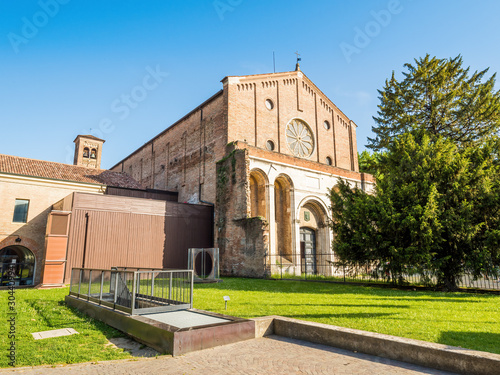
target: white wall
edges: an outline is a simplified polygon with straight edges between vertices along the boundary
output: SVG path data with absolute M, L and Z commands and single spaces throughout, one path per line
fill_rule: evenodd
M 299 216 L 300 210 L 307 202 L 314 201 L 317 205 L 321 206 L 328 219 L 331 219 L 330 208 L 330 202 L 327 194 L 329 189 L 333 188 L 338 182 L 340 177 L 330 174 L 287 164 L 279 163 L 256 157 L 250 156 L 250 170 L 259 169 L 266 174 L 269 183 L 267 187 L 267 198 L 268 204 L 267 211 L 268 215 L 270 236 L 269 241 L 271 255 L 276 255 L 276 229 L 274 199 L 274 181 L 281 175 L 286 175 L 292 180 L 291 202 L 293 208 L 292 215 L 292 222 L 293 228 L 292 232 L 293 246 L 292 251 L 298 258 L 295 263 L 300 265 L 300 223 Z M 333 238 L 332 230 L 328 229 L 326 238 L 323 238 L 322 245 L 326 248 L 331 248 L 331 242 Z M 361 182 L 356 180 L 343 178 L 354 187 L 357 184 L 361 188 Z M 365 182 L 365 191 L 372 192 L 374 187 L 373 183 Z

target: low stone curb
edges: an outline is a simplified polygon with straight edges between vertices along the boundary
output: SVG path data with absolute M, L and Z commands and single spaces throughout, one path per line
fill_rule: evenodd
M 348 350 L 391 359 L 445 371 L 466 374 L 482 375 L 486 374 L 491 375 L 500 374 L 500 355 L 411 339 L 346 328 L 277 316 L 270 316 L 259 318 L 254 318 L 255 324 L 256 337 L 261 337 L 273 334 L 294 339 L 298 339 Z

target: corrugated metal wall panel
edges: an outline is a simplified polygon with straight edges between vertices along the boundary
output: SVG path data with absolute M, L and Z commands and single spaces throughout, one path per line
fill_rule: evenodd
M 84 212 L 78 211 L 73 211 L 71 217 L 70 227 L 69 234 L 69 240 L 67 254 L 67 259 L 65 273 L 65 280 L 69 280 L 71 273 L 71 269 L 74 267 L 81 267 L 82 263 L 81 263 L 83 248 L 83 240 L 84 236 L 85 226 Z
M 133 214 L 130 216 L 131 222 L 129 237 L 130 247 L 127 258 L 127 267 L 163 268 L 163 255 L 165 243 L 164 225 L 165 217 L 146 215 L 139 215 Z M 144 235 L 137 235 L 140 233 Z
M 104 195 L 77 193 L 75 195 L 74 208 L 79 209 L 100 210 L 107 211 L 128 212 L 140 214 L 158 215 L 163 216 L 166 208 L 166 202 L 157 200 L 135 198 L 127 197 Z
M 131 198 L 100 196 L 103 200 L 94 197 L 88 194 L 75 194 L 75 202 L 70 227 L 66 274 L 66 283 L 69 279 L 72 267 L 81 267 L 84 251 L 86 219 L 84 214 L 89 213 L 89 219 L 85 260 L 85 267 L 91 268 L 132 267 L 157 268 L 186 268 L 188 247 L 213 247 L 213 208 L 208 206 L 182 204 L 171 202 L 158 202 L 163 205 L 162 215 L 141 213 L 124 212 L 123 207 Z M 135 207 L 140 207 L 144 203 L 143 211 L 147 211 L 151 205 L 138 201 Z M 121 202 L 114 199 L 109 203 L 105 198 L 118 198 Z M 83 209 L 85 205 L 97 207 L 93 209 Z M 158 207 L 155 207 L 154 212 L 158 212 Z M 104 205 L 107 210 L 101 210 Z M 117 207 L 117 211 L 110 210 Z
M 167 205 L 167 216 L 165 224 L 165 230 L 168 240 L 167 252 L 164 257 L 164 266 L 167 268 L 187 268 L 187 254 L 189 248 L 206 248 L 213 247 L 213 207 L 178 204 L 176 205 Z

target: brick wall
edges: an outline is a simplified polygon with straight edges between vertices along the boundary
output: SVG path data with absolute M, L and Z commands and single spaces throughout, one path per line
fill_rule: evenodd
M 214 96 L 132 154 L 116 165 L 110 170 L 126 172 L 141 183 L 143 187 L 149 188 L 178 191 L 180 202 L 201 200 L 215 202 L 215 162 L 222 158 L 227 140 L 225 103 L 227 99 L 226 93 L 219 93 Z
M 217 200 L 215 212 L 215 225 L 218 236 L 217 244 L 220 252 L 220 271 L 222 275 L 227 275 L 247 277 L 264 277 L 267 268 L 266 264 L 269 236 L 268 223 L 260 217 L 250 218 L 250 211 L 249 162 L 247 150 L 237 150 L 231 144 L 224 159 L 217 163 Z
M 372 176 L 358 173 L 356 137 L 356 125 L 323 94 L 301 71 L 283 73 L 223 78 L 223 91 L 211 98 L 112 168 L 113 171 L 125 171 L 145 187 L 179 191 L 179 201 L 196 203 L 199 199 L 214 203 L 216 213 L 215 238 L 221 254 L 221 273 L 226 274 L 259 277 L 266 271 L 265 254 L 269 247 L 269 230 L 268 223 L 259 218 L 248 219 L 251 215 L 251 204 L 249 199 L 250 183 L 248 167 L 249 155 L 330 174 L 362 182 L 372 182 Z M 314 150 L 307 158 L 295 157 L 286 140 L 286 128 L 291 119 L 302 119 L 309 127 L 314 139 Z M 222 169 L 231 168 L 231 177 L 225 186 L 219 179 Z M 267 151 L 266 144 L 270 139 L 275 145 L 274 151 Z M 228 142 L 233 143 L 230 150 L 225 150 Z M 326 163 L 327 156 L 332 162 L 332 166 Z M 272 102 L 271 106 L 266 106 L 266 100 Z M 216 165 L 226 155 L 226 160 Z
M 180 202 L 215 201 L 215 163 L 222 158 L 227 142 L 240 141 L 266 151 L 266 143 L 270 140 L 274 143 L 276 152 L 290 156 L 294 156 L 286 141 L 286 126 L 294 118 L 300 118 L 307 123 L 314 137 L 314 150 L 310 156 L 301 160 L 319 163 L 309 164 L 312 169 L 329 167 L 326 162 L 327 156 L 332 161 L 332 165 L 344 170 L 358 172 L 356 133 L 356 125 L 350 120 L 300 71 L 239 77 L 226 77 L 223 81 L 223 90 L 211 98 L 116 165 L 110 170 L 126 172 L 141 183 L 143 187 L 178 191 Z M 266 107 L 266 100 L 272 101 L 272 108 Z
M 238 149 L 247 149 L 249 156 L 255 157 L 290 165 L 326 173 L 348 179 L 365 182 L 374 183 L 375 181 L 374 177 L 370 174 L 357 172 L 314 162 L 309 160 L 275 152 L 273 152 L 251 146 L 243 142 L 235 142 L 234 147 Z
M 287 125 L 293 118 L 299 118 L 307 123 L 314 137 L 314 151 L 305 159 L 325 164 L 327 157 L 331 159 L 333 165 L 343 169 L 358 171 L 356 133 L 356 125 L 329 100 L 301 71 L 266 75 L 259 75 L 239 77 L 228 77 L 223 81 L 224 91 L 228 91 L 228 141 L 242 141 L 259 148 L 266 149 L 266 142 L 270 140 L 275 144 L 275 151 L 289 155 L 294 155 L 286 140 L 286 131 Z M 266 105 L 267 100 L 272 101 L 272 108 Z

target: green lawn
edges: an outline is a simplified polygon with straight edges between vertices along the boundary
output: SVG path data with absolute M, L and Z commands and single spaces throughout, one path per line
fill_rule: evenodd
M 99 361 L 132 357 L 121 349 L 115 349 L 105 346 L 108 338 L 124 336 L 124 334 L 65 305 L 64 298 L 69 292 L 69 288 L 47 290 L 21 289 L 15 291 L 17 313 L 16 318 L 16 339 L 17 343 L 16 354 L 16 360 L 17 366 L 34 366 L 44 364 L 73 363 L 92 361 Z M 0 308 L 1 316 L 5 317 L 0 325 L 0 367 L 8 367 L 9 361 L 7 357 L 8 343 L 7 303 L 8 291 L 0 291 Z M 74 328 L 80 334 L 69 336 L 39 340 L 34 340 L 31 333 L 61 328 Z
M 196 285 L 194 296 L 194 307 L 201 309 L 248 318 L 270 315 L 280 315 L 305 320 L 399 336 L 500 354 L 500 296 L 463 293 L 449 293 L 410 291 L 329 283 L 290 281 L 254 280 L 230 278 L 219 284 Z M 223 296 L 229 295 L 228 311 L 224 310 Z
M 277 315 L 366 330 L 491 352 L 500 354 L 500 296 L 456 293 L 416 292 L 328 283 L 227 278 L 221 284 L 195 284 L 194 299 L 196 308 L 248 318 L 269 315 Z M 128 353 L 105 346 L 108 338 L 123 336 L 119 332 L 76 311 L 65 306 L 63 297 L 68 294 L 68 288 L 47 290 L 22 289 L 16 291 L 17 317 L 17 366 L 95 361 L 132 357 Z M 81 334 L 77 335 L 35 341 L 30 333 L 58 328 L 74 328 Z M 7 367 L 7 318 L 0 326 L 0 343 L 2 350 L 0 357 L 0 367 Z M 7 291 L 0 291 L 0 310 L 5 318 L 7 309 Z M 231 298 L 225 312 L 223 298 L 226 294 Z

